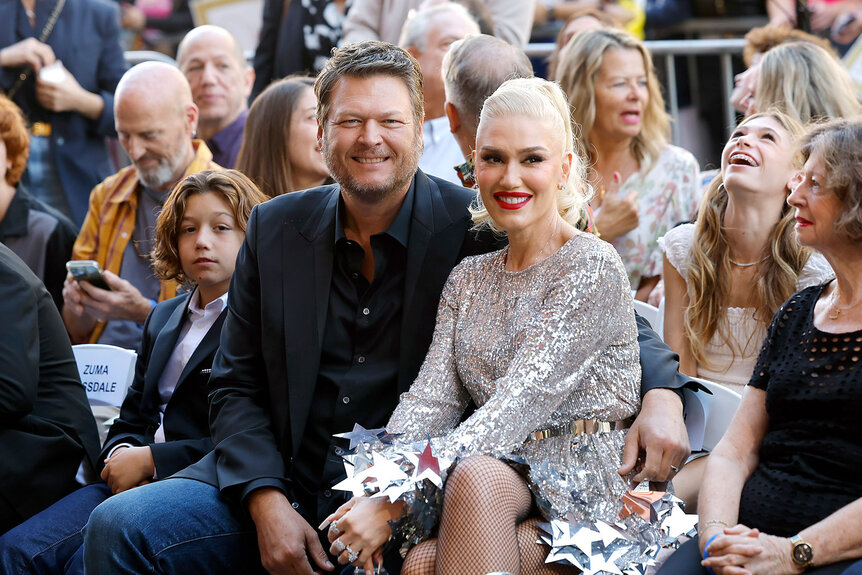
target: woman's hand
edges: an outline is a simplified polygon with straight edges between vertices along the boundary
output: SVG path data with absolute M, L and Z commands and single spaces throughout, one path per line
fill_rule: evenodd
M 639 224 L 638 191 L 633 191 L 620 199 L 613 190 L 609 190 L 602 199 L 601 208 L 595 216 L 595 227 L 601 234 L 601 238 L 610 242 L 636 228 Z
M 762 533 L 757 529 L 751 529 L 741 524 L 727 529 L 709 545 L 709 557 L 702 564 L 713 569 L 717 575 L 790 575 L 804 571 L 791 560 L 791 540 Z M 712 536 L 705 533 L 707 537 Z
M 388 522 L 400 516 L 403 510 L 403 502 L 390 503 L 387 498 L 376 498 L 354 497 L 325 519 L 319 528 L 322 529 L 329 525 L 328 538 L 332 545 L 329 552 L 337 556 L 340 564 L 351 563 L 348 556 L 351 551 L 359 555 L 352 563 L 357 566 L 364 568 L 366 575 L 373 575 L 375 563 L 379 564 L 382 560 L 382 546 L 391 538 L 391 529 Z

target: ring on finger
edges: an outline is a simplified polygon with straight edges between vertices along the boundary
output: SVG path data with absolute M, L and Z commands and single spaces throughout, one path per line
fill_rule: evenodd
M 672 465 L 670 466 L 671 470 L 675 473 L 678 473 L 680 470 L 680 468 L 676 466 Z
M 351 549 L 349 545 L 348 544 L 345 548 L 348 554 L 348 560 L 350 563 L 354 563 L 358 558 L 360 554 L 359 552 L 356 552 Z
M 336 539 L 332 544 L 339 554 L 345 550 L 346 549 L 346 545 L 340 540 L 342 539 Z
M 330 533 L 337 536 L 341 533 L 337 526 L 337 521 L 334 520 L 330 525 L 329 530 Z

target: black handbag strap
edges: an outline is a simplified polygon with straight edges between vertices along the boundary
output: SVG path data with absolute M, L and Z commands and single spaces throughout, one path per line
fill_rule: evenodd
M 65 4 L 66 0 L 59 0 L 53 10 L 40 35 L 39 40 L 41 43 L 45 43 L 53 31 L 62 10 Z M 29 70 L 24 70 L 19 76 L 12 88 L 7 92 L 6 96 L 11 100 L 23 84 L 27 79 L 29 74 Z

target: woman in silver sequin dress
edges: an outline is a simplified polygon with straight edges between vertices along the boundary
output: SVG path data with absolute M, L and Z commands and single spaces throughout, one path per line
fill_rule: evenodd
M 586 418 L 612 423 L 635 415 L 639 405 L 640 368 L 632 297 L 623 263 L 611 245 L 575 228 L 584 200 L 584 165 L 573 151 L 573 137 L 565 97 L 557 85 L 540 79 L 508 81 L 485 102 L 479 126 L 475 159 L 481 199 L 472 211 L 475 222 L 506 232 L 510 245 L 501 251 L 464 260 L 451 274 L 441 297 L 433 343 L 415 383 L 402 398 L 386 429 L 408 442 L 434 436 L 435 454 L 459 460 L 446 483 L 438 536 L 410 550 L 403 573 L 539 573 L 558 569 L 543 565 L 546 548 L 536 544 L 536 502 L 545 517 L 573 513 L 576 520 L 614 519 L 626 482 L 617 474 L 625 431 L 576 436 L 563 430 Z M 348 547 L 360 556 L 354 563 L 369 569 L 391 531 L 386 521 L 405 513 L 403 502 L 358 497 L 337 512 L 338 529 L 330 532 L 334 552 Z M 499 458 L 525 462 L 530 469 L 525 477 Z M 547 439 L 527 440 L 532 431 L 551 430 Z M 479 408 L 459 424 L 470 399 Z

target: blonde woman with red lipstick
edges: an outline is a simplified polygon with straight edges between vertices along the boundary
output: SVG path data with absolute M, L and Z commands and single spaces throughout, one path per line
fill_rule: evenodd
M 612 243 L 623 260 L 632 288 L 637 290 L 636 298 L 645 302 L 658 284 L 662 273 L 662 253 L 656 240 L 678 223 L 690 221 L 697 212 L 699 199 L 699 167 L 693 155 L 686 150 L 668 144 L 669 120 L 649 53 L 640 41 L 624 32 L 612 28 L 584 32 L 576 36 L 561 52 L 555 78 L 567 94 L 574 122 L 581 128 L 579 145 L 582 156 L 589 159 L 589 181 L 596 192 L 590 203 L 595 215 L 595 227 L 601 238 Z M 661 287 L 651 298 L 656 305 L 661 297 Z
M 740 124 L 724 147 L 720 173 L 709 186 L 695 224 L 686 224 L 673 229 L 663 238 L 665 291 L 666 296 L 664 339 L 680 356 L 680 372 L 715 381 L 741 394 L 751 376 L 768 324 L 778 307 L 796 290 L 825 281 L 832 276 L 832 270 L 822 256 L 798 244 L 793 227 L 793 211 L 786 203 L 790 181 L 795 171 L 794 156 L 795 140 L 802 128 L 788 116 L 778 111 L 750 116 Z
M 434 454 L 458 460 L 446 481 L 437 537 L 420 543 L 408 553 L 402 572 L 407 575 L 505 572 L 523 574 L 566 572 L 562 567 L 543 564 L 548 548 L 536 544 L 538 516 L 559 517 L 572 513 L 577 520 L 614 520 L 627 483 L 617 472 L 626 430 L 575 432 L 579 420 L 592 419 L 610 423 L 629 418 L 638 411 L 640 366 L 632 296 L 621 259 L 610 245 L 576 228 L 584 203 L 584 166 L 574 151 L 571 123 L 564 94 L 556 84 L 537 78 L 506 81 L 483 105 L 474 160 L 480 195 L 472 212 L 475 224 L 506 233 L 510 245 L 501 251 L 465 259 L 452 272 L 442 293 L 433 342 L 417 379 L 401 400 L 386 428 L 407 443 L 432 437 Z M 334 550 L 351 548 L 366 573 L 373 572 L 373 560 L 392 533 L 387 520 L 403 516 L 410 526 L 416 519 L 409 503 L 355 497 L 326 520 Z M 527 464 L 520 472 L 502 460 L 514 458 Z M 461 422 L 470 399 L 478 406 L 475 412 Z

